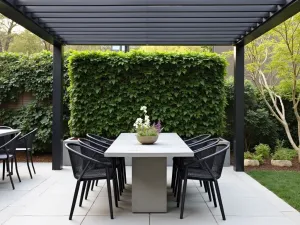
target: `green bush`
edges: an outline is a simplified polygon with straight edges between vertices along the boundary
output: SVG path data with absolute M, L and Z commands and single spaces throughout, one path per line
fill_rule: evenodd
M 246 152 L 244 152 L 244 159 L 257 160 L 258 160 L 261 165 L 264 161 L 263 156 L 259 154 L 252 153 L 248 151 Z
M 253 149 L 255 145 L 257 145 L 262 142 L 266 143 L 272 147 L 275 147 L 275 141 L 278 137 L 278 128 L 276 120 L 272 117 L 265 105 L 265 103 L 261 101 L 260 97 L 254 85 L 250 81 L 246 80 L 245 83 L 245 90 L 244 94 L 245 102 L 245 150 L 249 151 Z M 234 86 L 233 79 L 229 78 L 226 82 L 225 86 L 227 103 L 226 110 L 227 125 L 226 129 L 225 138 L 232 142 L 233 144 L 234 134 Z
M 116 137 L 120 133 L 132 130 L 133 124 L 138 116 L 141 104 L 150 108 L 151 121 L 161 120 L 165 132 L 176 132 L 182 136 L 189 137 L 201 133 L 207 133 L 219 135 L 224 131 L 224 112 L 225 102 L 224 79 L 226 64 L 225 59 L 213 53 L 188 53 L 184 54 L 168 53 L 154 53 L 132 52 L 128 53 L 100 52 L 75 52 L 70 56 L 69 61 L 70 89 L 69 87 L 71 117 L 69 124 L 72 136 L 84 136 L 87 132 L 96 133 L 109 137 Z
M 38 128 L 38 130 L 34 144 L 34 151 L 44 152 L 51 150 L 51 141 L 52 133 L 51 129 L 52 125 L 52 108 L 51 104 L 52 100 L 52 56 L 50 52 L 41 52 L 41 53 L 30 55 L 11 53 L 0 53 L 0 104 L 1 108 L 0 113 L 0 124 L 10 126 L 21 129 L 23 133 L 25 133 L 35 128 Z M 31 103 L 17 110 L 7 109 L 1 105 L 15 102 L 19 99 L 20 95 L 26 92 L 28 92 L 32 94 L 34 98 Z M 65 136 L 69 136 L 67 123 L 69 116 L 68 101 L 68 95 L 64 94 L 64 114 Z M 65 88 L 69 83 L 68 75 L 66 70 L 67 60 L 65 64 L 64 74 Z
M 293 160 L 297 155 L 297 151 L 293 150 L 294 149 L 283 148 L 279 148 L 279 150 L 278 148 L 272 156 L 272 159 L 275 160 Z
M 272 149 L 268 146 L 270 145 L 264 144 L 260 144 L 254 147 L 255 151 L 255 153 L 258 155 L 260 155 L 264 158 L 262 159 L 266 159 L 269 158 L 271 150 Z

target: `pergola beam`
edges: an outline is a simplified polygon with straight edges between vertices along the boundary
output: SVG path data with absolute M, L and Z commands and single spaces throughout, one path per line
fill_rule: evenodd
M 67 41 L 66 44 L 69 45 L 156 45 L 160 46 L 161 45 L 165 46 L 174 45 L 196 46 L 198 45 L 205 46 L 212 46 L 210 45 L 218 46 L 222 46 L 227 45 L 229 46 L 235 44 L 232 42 L 227 42 L 221 41 L 223 42 L 213 41 L 206 42 L 196 41 L 165 41 L 167 42 L 162 41 L 156 42 L 158 41 L 144 41 L 140 42 L 136 41 L 126 41 L 128 42 L 122 41 L 84 41 L 80 40 L 82 41 Z
M 46 27 L 41 24 L 39 24 L 37 20 L 35 20 L 27 15 L 23 8 L 23 12 L 4 0 L 0 0 L 0 13 L 16 22 L 17 23 L 22 26 L 46 41 L 52 44 L 57 44 L 61 43 L 61 40 L 60 40 L 56 37 L 48 32 Z
M 242 40 L 242 41 L 245 45 L 251 42 L 262 35 L 266 33 L 275 27 L 288 19 L 296 14 L 300 12 L 300 0 L 296 0 L 298 1 L 289 1 L 290 3 L 285 6 L 281 9 L 277 11 L 277 12 L 264 22 L 258 26 L 252 31 L 247 34 Z

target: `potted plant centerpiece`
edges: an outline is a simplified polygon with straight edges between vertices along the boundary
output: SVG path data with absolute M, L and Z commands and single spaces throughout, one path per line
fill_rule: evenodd
M 140 109 L 144 114 L 144 120 L 141 118 L 137 118 L 137 119 L 134 124 L 135 130 L 137 134 L 137 140 L 142 144 L 149 144 L 147 145 L 153 144 L 157 141 L 159 134 L 161 131 L 161 125 L 159 121 L 157 124 L 150 125 L 150 118 L 147 114 L 147 108 L 146 106 L 142 106 Z

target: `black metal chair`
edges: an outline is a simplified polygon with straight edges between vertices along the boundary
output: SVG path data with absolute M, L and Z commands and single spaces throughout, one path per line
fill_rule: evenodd
M 116 173 L 115 164 L 112 159 L 111 163 L 105 163 L 98 160 L 103 158 L 103 154 L 93 148 L 86 145 L 77 144 L 73 143 L 64 144 L 68 150 L 70 157 L 71 164 L 74 176 L 77 180 L 69 218 L 70 221 L 72 218 L 81 182 L 83 182 L 83 186 L 80 198 L 79 206 L 81 206 L 83 200 L 85 187 L 89 181 L 105 179 L 107 182 L 108 196 L 110 212 L 111 219 L 113 219 L 112 197 L 111 192 L 111 184 L 110 182 L 112 179 L 114 188 L 115 202 L 116 207 L 118 207 L 117 194 L 117 178 Z
M 32 151 L 33 151 L 32 147 L 35 136 L 37 132 L 37 128 L 35 128 L 35 129 L 26 134 L 19 138 L 18 143 L 18 145 L 16 149 L 17 152 L 22 151 L 26 153 L 26 157 L 27 165 L 31 179 L 32 179 L 32 175 L 29 164 L 29 157 L 31 162 L 31 164 L 35 175 L 36 173 L 33 162 L 32 155 Z
M 178 169 L 181 163 L 186 164 L 197 161 L 197 159 L 194 155 L 194 157 L 186 158 L 173 157 L 173 164 L 172 179 L 171 188 L 173 188 L 174 196 L 176 196 L 176 189 L 177 191 L 176 184 L 176 180 Z M 197 144 L 193 144 L 190 148 L 194 153 L 196 153 L 202 150 L 202 148 L 218 144 L 220 140 L 219 138 L 214 138 L 210 139 L 205 139 L 201 142 L 197 142 Z M 204 186 L 207 193 L 208 191 L 205 184 Z M 199 180 L 200 186 L 202 186 L 201 180 L 200 182 Z M 196 164 L 194 165 L 195 167 L 196 165 Z M 199 164 L 197 165 L 198 167 L 199 165 Z
M 102 137 L 98 135 L 92 134 L 87 134 L 88 139 L 89 139 L 100 144 L 104 146 L 110 147 L 110 145 L 115 141 L 113 140 Z M 124 187 L 125 189 L 125 184 L 127 184 L 126 170 L 125 159 L 124 157 L 120 157 L 120 158 L 122 165 L 123 169 L 122 172 L 123 170 L 123 175 Z
M 179 169 L 178 185 L 177 206 L 181 203 L 180 219 L 183 218 L 185 199 L 187 184 L 187 179 L 197 180 L 201 180 L 205 181 L 209 184 L 207 188 L 210 188 L 211 192 L 213 198 L 214 206 L 217 207 L 217 203 L 215 193 L 215 189 L 216 191 L 218 200 L 223 220 L 226 220 L 222 200 L 218 183 L 218 180 L 221 176 L 224 164 L 226 153 L 229 148 L 229 144 L 220 144 L 213 146 L 209 146 L 196 153 L 195 154 L 198 159 L 198 161 L 190 164 L 184 165 Z M 197 168 L 192 166 L 196 164 L 194 163 L 198 163 L 202 166 Z M 181 195 L 182 182 L 183 180 L 183 190 Z
M 212 136 L 209 134 L 204 134 L 188 139 L 184 140 L 185 143 L 189 146 L 191 146 L 198 143 L 210 138 Z
M 12 174 L 13 166 L 13 162 L 15 161 L 16 172 L 18 177 L 19 182 L 21 182 L 21 181 L 18 170 L 16 155 L 16 148 L 18 139 L 21 134 L 22 133 L 18 133 L 17 135 L 0 147 L 0 160 L 4 161 L 3 162 L 3 169 L 2 180 L 6 179 L 5 178 L 5 164 L 6 166 L 7 176 L 9 176 L 11 184 L 13 189 L 15 189 L 15 187 L 12 178 L 13 172 Z M 12 166 L 10 171 L 9 161 L 11 160 L 11 161 Z
M 107 148 L 108 147 L 104 147 L 104 146 L 92 141 L 88 139 L 83 138 L 79 138 L 78 140 L 80 144 L 85 145 L 86 145 L 89 147 L 94 148 L 94 150 L 101 152 L 103 155 Z M 120 191 L 118 194 L 118 200 L 120 199 L 119 197 L 119 193 L 121 196 L 124 186 L 122 174 L 122 165 L 120 160 L 117 158 L 113 159 L 115 160 L 119 184 L 118 190 Z M 90 186 L 92 191 L 95 184 L 95 181 L 92 181 L 90 185 L 88 184 L 86 192 L 86 200 L 88 195 L 88 194 Z M 104 154 L 103 157 L 98 159 L 100 161 L 104 163 L 109 163 L 110 165 L 111 159 L 104 157 Z M 96 186 L 98 181 L 99 180 L 96 180 Z

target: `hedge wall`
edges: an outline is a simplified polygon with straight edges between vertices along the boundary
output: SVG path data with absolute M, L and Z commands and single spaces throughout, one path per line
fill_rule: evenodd
M 133 52 L 129 53 L 101 52 L 79 52 L 71 54 L 69 60 L 70 89 L 69 87 L 71 117 L 69 121 L 71 136 L 83 136 L 88 132 L 97 133 L 109 137 L 116 137 L 119 133 L 131 131 L 136 118 L 141 116 L 140 107 L 144 105 L 148 106 L 148 114 L 153 122 L 161 119 L 165 132 L 176 132 L 180 135 L 187 137 L 201 133 L 222 134 L 224 127 L 224 111 L 225 103 L 224 80 L 226 65 L 225 59 L 213 53 L 191 53 L 185 54 L 163 53 L 151 53 Z
M 20 128 L 24 134 L 25 133 L 37 127 L 38 128 L 37 137 L 34 144 L 34 149 L 37 151 L 49 151 L 51 148 L 52 109 L 51 105 L 52 99 L 52 56 L 50 52 L 44 52 L 36 54 L 30 55 L 11 53 L 0 53 L 0 124 Z M 26 92 L 30 92 L 34 98 L 31 103 L 16 110 L 8 109 L 5 107 L 6 103 L 13 103 L 17 101 L 22 93 Z M 69 134 L 67 123 L 69 117 L 68 102 L 68 95 L 65 93 L 64 103 L 65 109 L 64 113 L 65 129 L 66 136 L 70 135 Z M 68 75 L 66 69 L 67 61 L 66 59 L 64 79 L 67 86 L 69 85 Z

